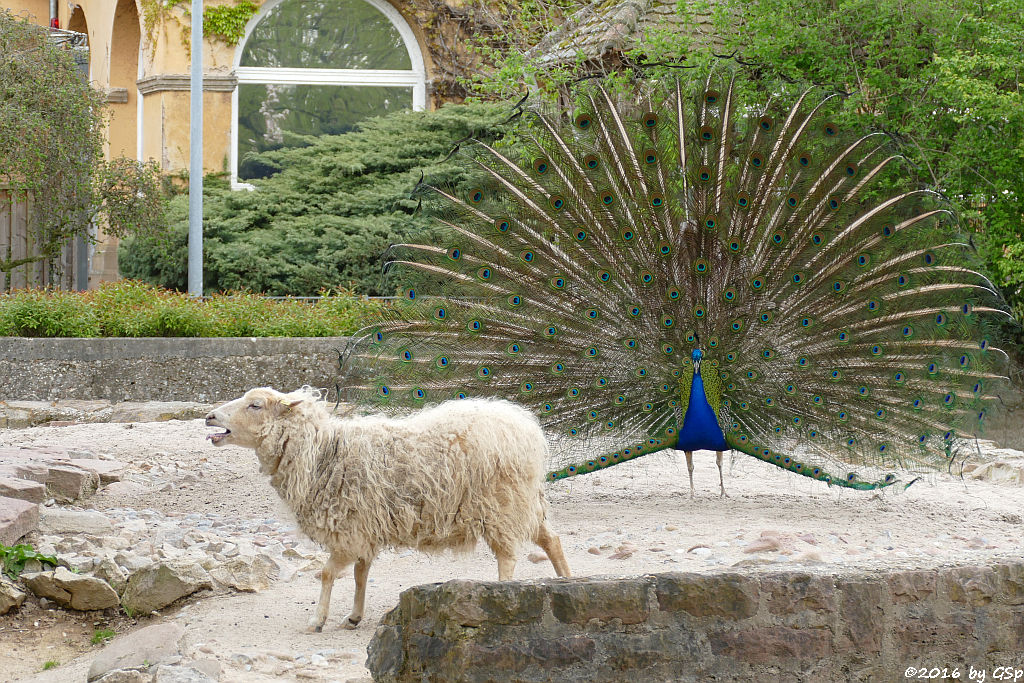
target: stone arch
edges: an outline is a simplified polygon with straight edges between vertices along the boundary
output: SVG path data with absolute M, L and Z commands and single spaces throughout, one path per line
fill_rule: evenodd
M 69 30 L 88 35 L 88 25 L 84 11 L 81 5 L 74 5 L 71 15 L 68 21 L 67 29 Z
M 108 101 L 111 109 L 111 122 L 109 130 L 110 156 L 137 158 L 138 95 L 137 86 L 141 32 L 139 13 L 134 0 L 118 0 L 114 15 L 110 53 Z

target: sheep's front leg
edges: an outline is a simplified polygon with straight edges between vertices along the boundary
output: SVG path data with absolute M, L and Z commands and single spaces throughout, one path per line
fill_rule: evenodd
M 356 562 L 354 568 L 355 588 L 353 608 L 343 625 L 344 629 L 355 629 L 361 621 L 364 612 L 366 588 L 368 574 L 371 563 L 374 558 L 365 559 L 360 557 Z
M 321 571 L 322 586 L 318 605 L 315 614 L 310 620 L 308 626 L 310 631 L 321 632 L 326 621 L 328 615 L 333 585 L 340 572 L 351 562 L 337 553 L 333 552 L 328 561 Z

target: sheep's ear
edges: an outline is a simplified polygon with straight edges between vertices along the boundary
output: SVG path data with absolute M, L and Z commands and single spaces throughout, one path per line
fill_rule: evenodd
M 304 398 L 294 397 L 285 397 L 280 400 L 281 407 L 285 410 L 289 410 L 295 406 L 298 405 L 304 401 Z

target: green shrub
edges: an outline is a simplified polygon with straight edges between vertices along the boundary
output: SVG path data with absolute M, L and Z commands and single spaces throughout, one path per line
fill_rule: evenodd
M 439 186 L 462 181 L 467 170 L 457 159 L 445 159 L 457 141 L 471 134 L 486 139 L 493 136 L 509 113 L 508 105 L 448 105 L 434 112 L 403 112 L 365 120 L 355 132 L 309 139 L 307 146 L 264 152 L 255 158 L 268 177 L 255 181 L 256 191 L 232 191 L 224 182 L 211 179 L 204 184 L 204 286 L 206 292 L 243 290 L 275 295 L 307 296 L 342 287 L 367 295 L 394 294 L 381 284 L 381 257 L 389 246 L 429 229 L 430 224 L 410 194 L 420 180 Z M 184 195 L 173 198 L 168 206 L 169 232 L 166 237 L 140 237 L 123 241 L 119 254 L 119 266 L 124 276 L 178 290 L 187 290 L 188 197 Z
M 0 304 L 0 334 L 7 336 L 46 337 L 89 337 L 98 336 L 100 332 L 100 323 L 92 307 L 82 305 L 80 297 L 70 292 L 35 290 L 23 290 L 5 296 Z
M 91 337 L 184 337 L 345 336 L 360 328 L 370 315 L 380 310 L 382 304 L 345 291 L 323 292 L 319 303 L 291 300 L 271 300 L 251 293 L 219 294 L 204 300 L 136 281 L 120 281 L 103 285 L 97 290 L 83 293 L 35 290 L 21 290 L 0 296 L 0 336 Z

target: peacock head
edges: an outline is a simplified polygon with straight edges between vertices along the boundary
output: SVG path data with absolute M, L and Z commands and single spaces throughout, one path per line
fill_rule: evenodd
M 699 348 L 697 348 L 692 351 L 691 357 L 693 362 L 694 368 L 694 373 L 699 375 L 701 361 L 703 357 L 703 351 Z

